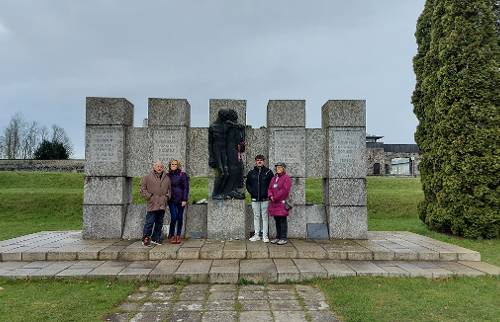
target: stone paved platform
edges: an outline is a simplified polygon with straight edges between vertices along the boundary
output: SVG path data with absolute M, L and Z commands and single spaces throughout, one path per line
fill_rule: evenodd
M 299 282 L 318 277 L 322 278 L 348 276 L 379 276 L 414 277 L 421 276 L 429 278 L 436 278 L 454 276 L 500 275 L 500 267 L 481 262 L 471 261 L 366 261 L 299 259 L 234 259 L 212 260 L 189 259 L 185 260 L 137 261 L 102 261 L 98 260 L 66 261 L 38 261 L 26 262 L 20 261 L 0 262 L 0 277 L 33 279 L 40 278 L 95 278 L 128 279 L 158 281 L 166 283 L 172 283 L 179 280 L 185 280 L 191 283 L 233 284 L 243 281 L 248 281 L 256 283 L 270 283 Z
M 288 244 L 281 246 L 256 242 L 234 240 L 230 241 L 223 241 L 196 239 L 185 240 L 181 245 L 166 244 L 153 247 L 143 247 L 140 241 L 128 240 L 83 240 L 80 231 L 52 231 L 31 234 L 7 240 L 0 241 L 0 261 L 59 261 L 92 260 L 145 261 L 202 259 L 204 260 L 239 259 L 301 259 L 367 261 L 480 261 L 480 253 L 474 251 L 409 232 L 368 232 L 368 240 L 290 240 Z
M 143 286 L 136 292 L 128 296 L 127 300 L 118 306 L 115 313 L 108 314 L 104 319 L 108 321 L 168 321 L 213 322 L 254 321 L 265 322 L 270 321 L 297 322 L 301 321 L 324 322 L 334 322 L 338 321 L 331 313 L 324 294 L 318 289 L 307 285 L 279 285 L 271 284 L 266 286 L 260 285 L 221 285 L 191 284 L 186 286 L 178 285 L 161 285 L 155 289 L 149 289 Z

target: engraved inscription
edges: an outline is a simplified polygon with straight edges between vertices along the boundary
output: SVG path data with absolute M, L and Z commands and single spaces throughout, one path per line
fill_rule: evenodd
M 121 133 L 113 129 L 100 129 L 97 131 L 90 131 L 88 137 L 89 143 L 88 141 L 89 148 L 90 160 L 94 162 L 118 162 L 119 146 Z
M 274 161 L 279 161 L 283 162 L 287 164 L 293 164 L 300 163 L 305 154 L 304 137 L 303 133 L 295 130 L 274 130 L 274 138 L 273 142 L 274 146 Z
M 332 162 L 338 166 L 343 166 L 347 167 L 354 164 L 358 163 L 362 161 L 363 155 L 363 145 L 362 147 L 363 140 L 361 140 L 359 132 L 351 131 L 341 131 L 337 130 L 333 132 L 333 140 L 332 145 L 330 148 L 329 158 L 331 162 Z
M 170 130 L 158 130 L 153 133 L 153 160 L 160 160 L 164 162 L 168 162 L 172 158 L 178 159 L 182 159 L 181 150 L 181 145 L 183 144 L 181 141 L 181 135 L 180 131 Z

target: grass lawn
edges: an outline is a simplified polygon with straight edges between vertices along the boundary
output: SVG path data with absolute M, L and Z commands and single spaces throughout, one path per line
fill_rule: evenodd
M 432 280 L 417 278 L 392 278 L 358 277 L 312 281 L 324 290 L 334 311 L 347 321 L 500 321 L 500 302 L 497 296 L 500 292 L 500 279 L 491 277 Z M 83 175 L 70 173 L 0 172 L 0 240 L 43 230 L 81 229 L 82 214 Z M 136 287 L 135 283 L 121 282 L 61 280 L 39 281 L 0 281 L 0 317 L 13 322 L 20 316 L 27 320 L 85 321 L 97 320 Z M 410 231 L 481 252 L 482 260 L 500 266 L 500 239 L 490 240 L 469 240 L 431 231 L 418 219 L 416 206 L 423 197 L 419 178 L 367 177 L 369 230 L 405 230 Z M 308 203 L 321 203 L 323 198 L 321 179 L 308 179 L 306 183 L 306 199 Z M 191 178 L 190 202 L 208 197 L 207 178 Z M 133 203 L 142 203 L 138 194 L 139 179 L 134 178 Z

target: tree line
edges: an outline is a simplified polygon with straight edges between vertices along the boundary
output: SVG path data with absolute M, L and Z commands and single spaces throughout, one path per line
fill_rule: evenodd
M 50 128 L 40 124 L 36 121 L 26 121 L 21 113 L 16 113 L 10 120 L 8 124 L 2 131 L 0 138 L 0 158 L 7 159 L 37 159 L 41 160 L 54 159 L 67 159 L 73 154 L 73 146 L 68 136 L 63 128 L 53 124 Z

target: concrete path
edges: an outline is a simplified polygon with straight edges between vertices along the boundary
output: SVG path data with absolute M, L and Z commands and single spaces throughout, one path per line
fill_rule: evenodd
M 222 241 L 198 239 L 185 240 L 181 245 L 166 244 L 148 248 L 141 245 L 141 241 L 127 240 L 83 240 L 79 231 L 53 231 L 36 233 L 7 240 L 0 241 L 0 261 L 52 261 L 95 260 L 145 261 L 150 260 L 190 260 L 194 259 L 211 260 L 234 259 L 300 259 L 370 261 L 480 261 L 480 256 L 478 252 L 409 232 L 369 232 L 368 240 L 321 240 L 317 241 L 292 239 L 287 245 L 280 246 L 261 242 L 237 241 Z
M 0 277 L 15 278 L 95 278 L 128 279 L 160 281 L 166 283 L 171 283 L 177 280 L 184 280 L 194 283 L 234 284 L 244 280 L 259 283 L 264 282 L 269 283 L 298 282 L 318 277 L 361 276 L 406 276 L 413 277 L 420 276 L 431 278 L 454 276 L 500 275 L 500 267 L 481 262 L 467 261 L 446 262 L 442 261 L 348 261 L 305 259 L 260 259 L 248 260 L 229 259 L 225 260 L 172 260 L 150 261 L 42 261 L 24 262 L 20 261 L 0 262 Z
M 178 285 L 162 285 L 153 290 L 143 286 L 135 293 L 128 296 L 127 300 L 118 306 L 115 313 L 109 314 L 104 318 L 108 321 L 132 321 L 136 322 L 165 321 L 187 321 L 194 322 L 198 321 L 211 322 L 255 321 L 262 322 L 272 321 L 295 322 L 301 321 L 322 322 L 331 322 L 338 321 L 332 314 L 323 294 L 319 289 L 306 285 L 241 285 L 221 285 L 191 284 L 186 286 Z

